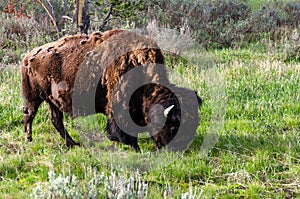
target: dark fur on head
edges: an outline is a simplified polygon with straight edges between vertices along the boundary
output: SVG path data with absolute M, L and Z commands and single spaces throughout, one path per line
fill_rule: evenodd
M 177 98 L 175 94 L 169 89 L 170 87 L 174 88 L 182 93 L 195 93 L 198 102 L 198 106 L 193 108 L 198 109 L 202 103 L 202 99 L 194 92 L 190 92 L 190 90 L 185 88 L 180 88 L 170 85 L 169 88 L 158 84 L 150 84 L 141 87 L 134 92 L 129 103 L 129 108 L 132 119 L 137 125 L 142 126 L 148 126 L 148 131 L 150 135 L 155 142 L 158 149 L 168 145 L 172 141 L 176 135 L 182 122 L 187 123 L 194 119 L 186 115 L 184 121 L 180 114 L 189 114 L 185 112 L 181 109 L 180 102 Z M 109 122 L 106 129 L 110 140 L 117 141 L 129 145 L 134 149 L 138 151 L 140 150 L 137 141 L 137 135 L 135 136 L 130 135 L 120 129 L 116 123 L 113 117 L 109 120 Z M 150 109 L 154 104 L 159 104 L 165 109 L 172 106 L 171 110 L 168 112 L 166 120 L 163 120 L 165 116 L 163 110 L 156 108 Z M 157 129 L 157 126 L 163 126 L 163 129 Z M 165 121 L 165 124 L 161 124 L 162 121 Z M 186 139 L 181 137 L 176 139 Z M 188 136 L 187 134 L 182 136 Z

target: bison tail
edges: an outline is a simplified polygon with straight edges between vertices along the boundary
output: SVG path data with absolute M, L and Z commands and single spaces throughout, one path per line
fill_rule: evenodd
M 31 88 L 30 84 L 30 80 L 28 72 L 28 69 L 24 64 L 21 68 L 21 85 L 23 97 L 27 100 L 30 98 Z

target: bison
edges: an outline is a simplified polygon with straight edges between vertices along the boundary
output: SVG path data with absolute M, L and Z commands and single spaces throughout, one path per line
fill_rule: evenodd
M 26 139 L 32 142 L 32 122 L 41 103 L 45 101 L 49 104 L 52 123 L 65 141 L 66 146 L 69 147 L 80 144 L 73 140 L 64 127 L 63 122 L 63 112 L 68 113 L 73 117 L 95 113 L 105 113 L 108 117 L 108 123 L 106 129 L 109 139 L 127 144 L 138 151 L 137 135 L 125 132 L 118 126 L 117 122 L 127 120 L 122 116 L 123 110 L 113 110 L 115 104 L 124 105 L 124 101 L 118 95 L 126 96 L 131 84 L 136 78 L 132 77 L 127 80 L 121 79 L 127 72 L 134 68 L 143 68 L 151 64 L 150 70 L 143 71 L 151 80 L 164 80 L 164 84 L 154 83 L 147 84 L 138 88 L 130 98 L 129 107 L 129 112 L 134 123 L 140 126 L 146 126 L 158 148 L 166 146 L 176 135 L 181 123 L 194 121 L 198 122 L 198 118 L 191 118 L 190 113 L 183 110 L 175 90 L 188 95 L 193 95 L 197 97 L 198 105 L 192 104 L 193 107 L 198 107 L 202 101 L 195 93 L 188 89 L 176 87 L 168 81 L 167 74 L 163 66 L 164 58 L 162 52 L 153 40 L 128 31 L 120 30 L 113 30 L 102 33 L 94 32 L 90 36 L 84 35 L 67 36 L 59 40 L 34 49 L 24 57 L 21 69 L 22 75 L 22 92 L 25 104 L 23 110 Z M 157 108 L 151 109 L 154 104 L 162 105 L 166 123 L 160 131 L 155 125 L 159 120 L 161 109 Z M 89 110 L 90 102 L 95 105 Z

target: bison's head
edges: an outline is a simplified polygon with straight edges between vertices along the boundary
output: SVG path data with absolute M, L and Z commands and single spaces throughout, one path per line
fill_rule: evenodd
M 168 145 L 172 142 L 177 144 L 172 144 L 171 148 L 172 148 L 185 149 L 192 139 L 193 139 L 196 132 L 196 128 L 198 125 L 198 107 L 200 107 L 202 103 L 202 99 L 194 92 L 188 89 L 184 88 L 176 88 L 177 92 L 179 90 L 181 94 L 191 95 L 191 98 L 185 96 L 185 99 L 191 100 L 184 103 L 182 103 L 182 99 L 180 95 L 176 95 L 172 93 L 167 92 L 168 98 L 155 102 L 160 104 L 162 106 L 157 106 L 149 110 L 150 124 L 150 130 L 152 138 L 155 140 L 157 148 L 161 148 Z M 186 109 L 186 105 L 192 106 Z M 193 98 L 196 101 L 198 102 L 193 102 Z M 162 128 L 156 128 L 162 126 Z M 184 126 L 184 128 L 180 128 Z

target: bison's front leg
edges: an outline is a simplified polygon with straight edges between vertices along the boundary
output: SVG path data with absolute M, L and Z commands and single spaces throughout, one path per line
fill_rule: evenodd
M 38 102 L 34 103 L 26 103 L 23 109 L 23 114 L 24 114 L 23 118 L 24 120 L 24 124 L 26 136 L 26 140 L 28 141 L 32 141 L 32 123 L 41 102 Z
M 110 118 L 107 125 L 106 129 L 108 136 L 108 138 L 112 141 L 120 142 L 127 145 L 130 145 L 132 149 L 138 152 L 140 152 L 140 147 L 139 149 L 138 143 L 137 136 L 133 136 L 129 135 L 120 129 L 117 124 L 113 118 Z
M 56 129 L 60 134 L 61 136 L 65 141 L 67 147 L 72 147 L 76 145 L 79 146 L 79 143 L 75 142 L 68 133 L 65 128 L 63 124 L 63 114 L 57 107 L 52 104 L 50 104 L 51 116 L 51 120 Z

